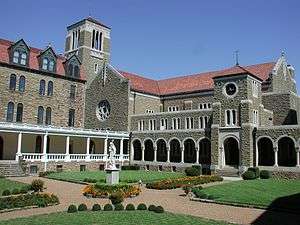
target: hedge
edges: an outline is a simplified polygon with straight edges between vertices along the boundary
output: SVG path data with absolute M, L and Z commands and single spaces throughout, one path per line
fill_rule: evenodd
M 246 172 L 242 174 L 242 178 L 245 180 L 252 180 L 256 179 L 256 174 L 252 171 L 249 170 L 247 171 Z
M 270 171 L 265 170 L 261 170 L 260 173 L 260 178 L 263 179 L 268 179 L 272 177 L 272 175 Z
M 138 165 L 125 165 L 121 167 L 121 170 L 140 170 L 140 166 Z

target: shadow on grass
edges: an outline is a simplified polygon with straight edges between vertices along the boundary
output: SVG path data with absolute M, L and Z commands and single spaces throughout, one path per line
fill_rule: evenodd
M 252 224 L 255 225 L 299 225 L 300 223 L 300 193 L 292 195 L 278 198 L 271 203 L 263 214 L 255 220 Z

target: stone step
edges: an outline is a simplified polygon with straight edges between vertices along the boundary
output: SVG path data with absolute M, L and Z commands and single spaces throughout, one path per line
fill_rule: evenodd
M 13 160 L 6 160 L 4 161 L 0 161 L 0 175 L 9 176 L 23 176 L 25 175 L 18 162 L 17 162 Z
M 226 169 L 217 170 L 216 173 L 221 176 L 228 177 L 240 177 L 240 174 L 238 169 L 233 169 L 235 168 L 230 169 L 226 168 Z

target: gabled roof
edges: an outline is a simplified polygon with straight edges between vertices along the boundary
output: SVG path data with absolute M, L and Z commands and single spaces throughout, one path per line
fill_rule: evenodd
M 10 64 L 9 51 L 9 49 L 14 43 L 8 40 L 2 39 L 0 39 L 0 62 L 3 63 Z M 38 57 L 44 50 L 32 47 L 29 47 L 30 52 L 29 57 L 29 68 L 35 70 L 40 70 L 39 65 L 39 61 Z M 63 77 L 67 77 L 67 75 L 63 63 L 67 60 L 64 56 L 58 55 L 57 54 L 57 59 L 56 66 L 57 66 L 55 75 Z M 79 79 L 84 81 L 85 80 L 85 76 L 84 71 L 82 68 L 80 71 L 80 77 Z
M 259 64 L 247 66 L 236 66 L 217 71 L 207 72 L 197 74 L 181 76 L 177 77 L 160 80 L 155 80 L 146 78 L 139 75 L 127 72 L 121 71 L 119 72 L 130 81 L 131 89 L 138 92 L 146 93 L 155 95 L 159 96 L 168 95 L 173 95 L 183 93 L 187 93 L 201 91 L 213 90 L 213 79 L 219 77 L 229 76 L 241 74 L 249 74 L 263 81 L 267 80 L 275 65 L 275 62 L 271 62 L 267 63 Z
M 70 25 L 67 28 L 68 30 L 71 29 L 76 26 L 81 25 L 87 21 L 91 22 L 104 27 L 108 29 L 112 29 L 110 27 L 95 19 L 89 16 L 90 17 L 87 17 L 81 20 L 80 21 Z

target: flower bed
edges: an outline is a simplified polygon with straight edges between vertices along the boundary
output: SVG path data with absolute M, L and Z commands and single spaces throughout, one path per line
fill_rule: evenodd
M 169 179 L 156 182 L 147 183 L 146 186 L 147 188 L 152 189 L 164 190 L 165 189 L 171 189 L 180 188 L 188 184 L 191 185 L 198 185 L 212 182 L 221 181 L 223 180 L 223 178 L 219 176 L 215 175 L 208 176 L 204 175 L 202 176 L 186 177 L 174 179 Z
M 125 185 L 127 184 L 121 185 L 108 185 L 100 183 L 96 183 L 95 185 L 88 185 L 83 189 L 83 193 L 85 196 L 98 197 L 102 197 L 106 198 L 113 193 L 122 191 L 120 192 L 124 193 L 124 198 L 136 196 L 140 194 L 141 190 L 137 185 Z
M 22 208 L 26 207 L 31 206 L 45 207 L 49 205 L 57 204 L 60 202 L 59 201 L 58 197 L 53 194 L 43 193 L 44 194 L 38 193 L 33 193 L 31 194 L 27 194 L 14 196 L 2 197 L 0 199 L 0 211 L 3 210 L 17 208 Z

